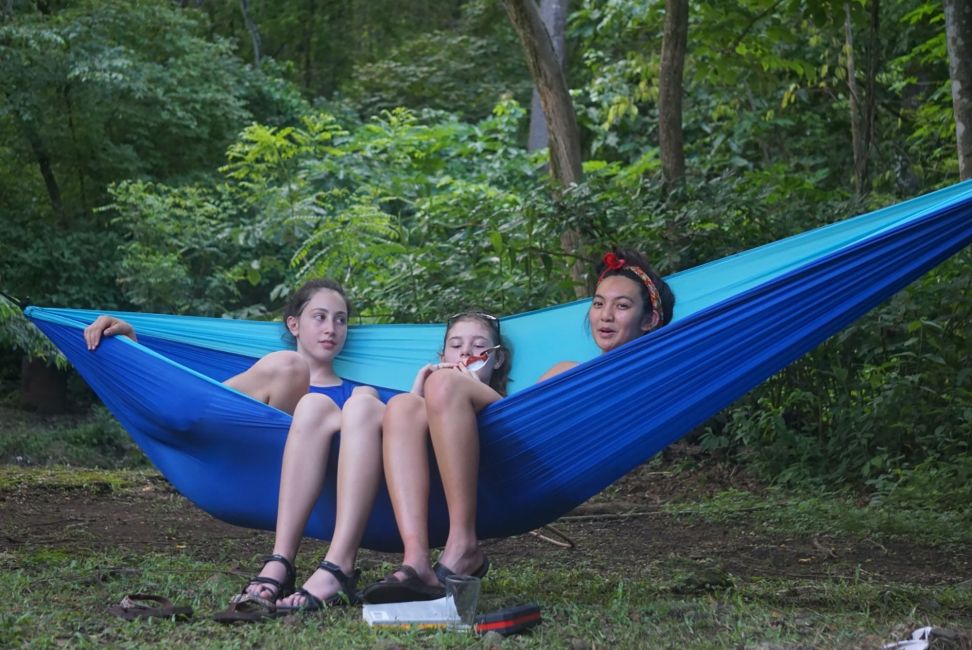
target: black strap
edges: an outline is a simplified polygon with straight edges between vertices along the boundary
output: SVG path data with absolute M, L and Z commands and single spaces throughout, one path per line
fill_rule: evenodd
M 348 577 L 338 565 L 327 560 L 320 561 L 319 568 L 332 574 L 341 586 L 342 590 L 350 594 L 355 588 L 359 572 L 355 571 L 353 575 Z

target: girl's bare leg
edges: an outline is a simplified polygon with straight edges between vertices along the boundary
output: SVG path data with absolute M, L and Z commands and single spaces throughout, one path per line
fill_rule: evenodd
M 341 411 L 329 397 L 315 393 L 308 393 L 298 402 L 287 438 L 282 464 L 275 541 L 272 553 L 282 555 L 293 563 L 311 510 L 321 493 L 332 438 L 341 428 Z M 282 582 L 286 576 L 286 568 L 281 562 L 268 562 L 259 575 Z M 250 584 L 246 593 L 265 598 L 275 597 L 274 589 L 267 585 Z
M 382 418 L 385 408 L 374 391 L 356 391 L 344 404 L 341 416 L 341 436 L 337 475 L 337 500 L 335 528 L 325 559 L 337 565 L 348 576 L 352 575 L 358 549 L 376 495 L 382 472 L 382 445 L 381 432 Z M 341 586 L 331 572 L 316 570 L 302 587 L 323 601 L 341 591 Z M 295 594 L 279 603 L 297 607 L 305 600 L 303 596 Z
M 446 545 L 438 561 L 456 573 L 472 573 L 481 566 L 484 557 L 478 546 L 476 527 L 476 515 L 479 457 L 479 436 L 476 413 L 501 397 L 488 386 L 457 373 L 447 372 L 436 372 L 426 381 L 425 388 L 429 429 L 446 498 L 450 525 Z
M 308 393 L 310 378 L 309 366 L 299 353 L 287 350 L 270 353 L 259 360 L 247 370 L 226 380 L 225 384 L 287 413 L 294 414 L 297 405 L 301 398 Z
M 425 400 L 417 395 L 406 393 L 394 397 L 388 404 L 383 424 L 383 446 L 385 478 L 404 548 L 403 564 L 411 566 L 425 583 L 431 586 L 437 586 L 438 582 L 432 570 L 428 536 L 428 504 L 429 498 L 428 429 Z M 397 574 L 402 579 L 407 577 L 403 574 Z

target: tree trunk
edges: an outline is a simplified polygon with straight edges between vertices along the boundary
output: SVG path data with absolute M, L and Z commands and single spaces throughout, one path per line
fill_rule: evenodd
M 972 0 L 944 0 L 945 14 L 945 23 L 954 114 L 955 118 L 960 179 L 965 180 L 972 178 Z
M 240 0 L 240 6 L 244 23 L 250 35 L 253 50 L 254 62 L 256 67 L 260 67 L 261 59 L 262 39 L 258 28 L 251 18 L 249 12 L 249 0 Z
M 854 166 L 854 179 L 855 195 L 860 196 L 864 193 L 867 173 L 867 155 L 865 139 L 865 131 L 862 125 L 860 94 L 856 78 L 856 69 L 854 52 L 853 27 L 850 3 L 845 3 L 845 47 L 852 143 Z
M 77 129 L 74 115 L 72 95 L 72 89 L 70 85 L 65 85 L 62 90 L 67 114 L 67 121 L 70 134 L 78 180 L 78 184 L 80 201 L 82 211 L 87 212 L 89 208 L 87 200 L 87 189 L 85 179 L 86 166 L 81 154 L 82 149 L 78 144 Z
M 582 179 L 580 138 L 575 114 L 566 81 L 549 36 L 533 0 L 503 0 L 506 12 L 522 44 L 527 64 L 539 95 L 547 126 L 550 172 L 561 188 L 568 188 Z M 570 273 L 578 298 L 586 295 L 584 279 L 584 265 L 579 255 L 582 244 L 580 233 L 573 229 L 566 229 L 561 236 L 561 246 L 567 256 L 574 259 Z
M 540 0 L 540 13 L 542 21 L 550 36 L 555 55 L 562 71 L 564 70 L 566 17 L 569 11 L 568 6 L 568 0 Z M 528 141 L 528 150 L 533 151 L 548 147 L 548 137 L 545 119 L 539 93 L 535 86 L 532 95 Z
M 876 145 L 876 106 L 877 102 L 876 79 L 881 61 L 879 44 L 880 10 L 880 0 L 870 0 L 870 19 L 869 30 L 868 59 L 866 75 L 866 98 L 864 119 L 865 150 L 868 160 Z M 866 167 L 865 185 L 869 190 L 870 186 L 869 162 Z
M 30 359 L 23 357 L 21 372 L 21 397 L 22 403 L 39 413 L 48 414 L 64 413 L 67 409 L 67 373 L 39 359 Z
M 21 120 L 25 135 L 30 145 L 39 169 L 44 181 L 54 213 L 59 217 L 63 217 L 63 208 L 60 189 L 53 170 L 51 159 L 41 138 L 31 125 L 23 120 Z
M 503 0 L 506 11 L 520 39 L 528 66 L 539 94 L 548 130 L 552 176 L 565 188 L 580 181 L 582 175 L 580 142 L 576 118 L 566 81 L 549 36 L 537 10 L 532 0 Z
M 303 72 L 302 76 L 304 89 L 310 91 L 314 82 L 313 75 L 313 41 L 315 25 L 317 24 L 316 17 L 317 9 L 315 0 L 308 0 L 306 8 L 307 13 L 303 30 L 302 41 L 303 53 L 302 51 L 303 67 Z
M 659 139 L 660 153 L 664 182 L 668 192 L 684 180 L 685 168 L 682 123 L 683 72 L 687 43 L 688 19 L 688 0 L 665 0 L 666 10 L 659 83 Z

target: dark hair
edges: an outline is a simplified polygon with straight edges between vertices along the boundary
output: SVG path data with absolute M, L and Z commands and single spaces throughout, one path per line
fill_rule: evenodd
M 477 321 L 484 324 L 494 335 L 493 343 L 499 345 L 504 356 L 502 364 L 494 369 L 488 385 L 502 395 L 506 395 L 508 381 L 512 360 L 512 347 L 502 338 L 499 319 L 485 311 L 471 310 L 452 315 L 446 322 L 446 329 L 443 341 L 443 350 L 448 340 L 449 332 L 457 322 L 468 320 Z
M 299 318 L 307 304 L 319 290 L 330 290 L 339 294 L 345 302 L 348 318 L 352 312 L 352 307 L 342 286 L 337 281 L 327 278 L 315 278 L 307 281 L 291 294 L 284 308 L 283 315 L 285 338 L 294 341 L 287 326 L 287 322 L 290 317 Z
M 670 287 L 658 273 L 653 270 L 644 255 L 634 250 L 615 247 L 610 251 L 616 258 L 625 262 L 624 267 L 633 266 L 638 267 L 646 273 L 658 291 L 661 305 L 658 328 L 671 323 L 675 302 L 675 296 Z M 603 258 L 595 268 L 594 280 L 595 288 L 603 278 L 618 275 L 626 277 L 634 281 L 639 286 L 642 299 L 648 314 L 652 308 L 650 293 L 642 278 L 627 268 L 609 269 Z

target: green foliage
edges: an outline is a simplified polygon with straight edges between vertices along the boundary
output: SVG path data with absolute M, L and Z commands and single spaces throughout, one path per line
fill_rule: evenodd
M 172 3 L 110 1 L 73 3 L 65 7 L 44 5 L 43 12 L 13 4 L 14 14 L 0 24 L 0 205 L 4 234 L 0 242 L 0 285 L 5 291 L 40 304 L 91 306 L 107 309 L 130 306 L 114 282 L 120 276 L 140 307 L 158 306 L 175 300 L 187 283 L 176 275 L 168 278 L 167 292 L 158 297 L 139 292 L 143 267 L 122 264 L 119 249 L 123 240 L 99 208 L 109 201 L 108 184 L 125 179 L 182 179 L 211 175 L 238 129 L 255 115 L 279 124 L 307 108 L 291 86 L 274 76 L 278 68 L 271 60 L 259 72 L 246 67 L 233 55 L 231 42 L 211 36 L 199 13 L 181 11 Z M 35 356 L 46 349 L 28 329 L 4 317 L 0 338 Z M 178 240 L 156 261 L 159 274 L 167 259 L 172 272 L 182 267 Z M 218 305 L 224 301 L 226 278 L 210 279 L 211 300 Z M 199 222 L 186 238 L 198 244 L 206 237 Z M 206 266 L 190 262 L 189 271 L 206 273 Z M 143 211 L 157 215 L 164 206 L 153 205 Z M 202 304 L 204 312 L 217 308 Z
M 699 174 L 721 176 L 729 170 L 746 171 L 776 170 L 781 174 L 809 177 L 829 191 L 843 191 L 853 173 L 842 4 L 812 2 L 769 3 L 762 0 L 738 0 L 734 2 L 701 2 L 691 8 L 686 66 L 683 126 L 687 161 Z M 881 3 L 881 24 L 875 52 L 868 45 L 868 17 L 858 3 L 852 3 L 858 75 L 862 76 L 869 60 L 877 60 L 877 123 L 871 165 L 875 190 L 899 196 L 913 195 L 920 183 L 932 186 L 955 176 L 954 136 L 941 17 L 941 3 Z M 658 82 L 664 3 L 601 2 L 582 2 L 570 16 L 570 36 L 577 45 L 579 79 L 574 83 L 579 119 L 588 132 L 591 151 L 599 157 L 634 164 L 655 160 L 650 153 L 656 148 Z
M 117 214 L 112 225 L 125 234 L 127 241 L 122 247 L 124 253 L 118 268 L 118 283 L 125 293 L 126 300 L 144 310 L 215 315 L 226 313 L 231 307 L 238 307 L 241 299 L 255 299 L 250 305 L 258 305 L 263 293 L 268 291 L 264 278 L 282 266 L 271 254 L 280 248 L 266 247 L 267 256 L 253 256 L 254 245 L 247 245 L 240 232 L 241 215 L 225 187 L 207 188 L 189 186 L 172 188 L 158 184 L 137 181 L 122 183 L 110 189 L 114 200 L 110 208 Z
M 19 307 L 4 297 L 0 295 L 0 346 L 7 349 L 15 349 L 23 351 L 34 357 L 53 363 L 62 368 L 66 367 L 66 359 L 57 351 L 52 342 L 35 328 L 26 318 Z
M 33 304 L 86 305 L 99 304 L 106 308 L 116 308 L 122 299 L 113 286 L 113 262 L 117 257 L 117 249 L 121 242 L 119 235 L 112 231 L 96 231 L 91 228 L 92 220 L 85 218 L 63 228 L 47 223 L 47 216 L 26 213 L 11 216 L 5 223 L 4 237 L 0 245 L 0 281 L 7 292 L 21 299 L 29 299 Z
M 531 100 L 532 84 L 522 57 L 520 45 L 499 2 L 478 1 L 463 3 L 461 18 L 448 28 L 417 34 L 380 60 L 360 63 L 340 90 L 365 115 L 372 115 L 399 107 L 436 109 L 458 114 L 464 119 L 474 121 L 488 116 L 496 103 L 507 95 L 526 105 Z
M 517 42 L 500 3 L 489 0 L 412 0 L 405 10 L 397 0 L 284 0 L 273 3 L 250 3 L 249 12 L 262 40 L 262 67 L 268 55 L 285 64 L 276 71 L 301 88 L 307 96 L 331 100 L 346 97 L 355 111 L 366 117 L 399 107 L 443 109 L 475 121 L 486 116 L 502 95 L 510 94 L 522 102 L 528 100 L 532 87 Z M 242 19 L 238 0 L 215 0 L 200 4 L 217 33 L 230 36 L 238 45 L 239 56 L 248 61 L 254 61 L 252 39 Z
M 6 98 L 0 116 L 22 132 L 19 147 L 24 161 L 34 157 L 27 147 L 32 137 L 38 138 L 53 158 L 52 163 L 61 183 L 65 202 L 76 201 L 82 209 L 96 205 L 107 181 L 124 176 L 186 174 L 216 163 L 223 147 L 234 134 L 237 126 L 249 117 L 240 88 L 244 85 L 245 72 L 233 57 L 228 42 L 203 38 L 202 27 L 186 13 L 158 3 L 87 2 L 54 14 L 23 15 L 13 23 L 0 27 L 0 58 L 3 62 L 0 89 Z
M 68 465 L 91 468 L 136 468 L 148 466 L 148 461 L 119 424 L 104 407 L 96 406 L 90 415 L 81 418 L 66 416 L 53 424 L 24 413 L 3 409 L 4 424 L 0 442 L 0 462 L 11 465 L 32 466 Z M 52 475 L 45 478 L 49 485 L 83 487 L 93 482 L 105 483 L 105 479 L 96 473 L 76 470 L 67 476 L 55 469 Z M 0 485 L 0 489 L 10 486 Z
M 577 2 L 569 19 L 568 74 L 585 137 L 585 181 L 560 193 L 549 187 L 543 153 L 529 154 L 521 147 L 529 85 L 519 48 L 498 2 L 412 2 L 406 12 L 390 0 L 250 3 L 265 46 L 259 67 L 246 64 L 254 55 L 235 0 L 206 1 L 198 11 L 164 2 L 12 3 L 0 26 L 0 289 L 55 304 L 268 317 L 297 280 L 322 273 L 345 281 L 365 317 L 375 320 L 431 321 L 474 304 L 508 314 L 573 299 L 568 270 L 575 256 L 589 263 L 611 242 L 641 247 L 666 274 L 923 192 L 955 177 L 954 134 L 940 3 L 882 2 L 880 30 L 872 47 L 865 3 L 849 3 L 860 87 L 869 62 L 876 63 L 877 120 L 871 157 L 873 192 L 854 199 L 843 2 L 704 1 L 691 6 L 683 106 L 688 178 L 673 194 L 662 192 L 656 130 L 663 2 Z M 750 463 L 780 482 L 850 481 L 883 497 L 903 493 L 922 474 L 960 477 L 969 431 L 968 255 L 941 269 L 762 386 L 709 424 L 706 447 Z M 0 341 L 38 355 L 50 351 L 9 307 L 0 304 Z M 582 234 L 583 245 L 567 255 L 559 235 L 569 228 Z
M 724 421 L 713 424 L 702 442 L 710 448 L 733 449 L 766 475 L 782 482 L 838 482 L 873 485 L 880 493 L 906 476 L 914 477 L 918 467 L 966 466 L 971 455 L 968 442 L 972 433 L 972 378 L 966 362 L 972 349 L 969 300 L 971 256 L 965 253 L 935 269 L 913 287 L 895 296 L 891 301 L 772 378 L 725 414 Z M 954 469 L 939 470 L 945 476 Z
M 398 109 L 362 124 L 341 125 L 327 113 L 306 116 L 297 126 L 278 128 L 254 124 L 228 150 L 224 184 L 175 189 L 143 183 L 126 183 L 113 188 L 115 221 L 127 238 L 119 280 L 129 300 L 141 306 L 220 314 L 247 305 L 231 293 L 244 279 L 275 299 L 287 293 L 286 280 L 313 275 L 333 276 L 347 283 L 365 315 L 400 320 L 428 320 L 471 303 L 482 303 L 511 289 L 503 310 L 520 310 L 538 298 L 554 271 L 551 265 L 528 271 L 543 274 L 526 283 L 515 272 L 515 262 L 529 245 L 558 249 L 554 224 L 516 214 L 523 203 L 519 195 L 536 182 L 536 164 L 514 141 L 524 111 L 508 100 L 497 107 L 493 116 L 472 125 L 447 114 Z M 526 293 L 515 291 L 525 283 L 531 287 Z M 281 267 L 289 259 L 292 273 Z

